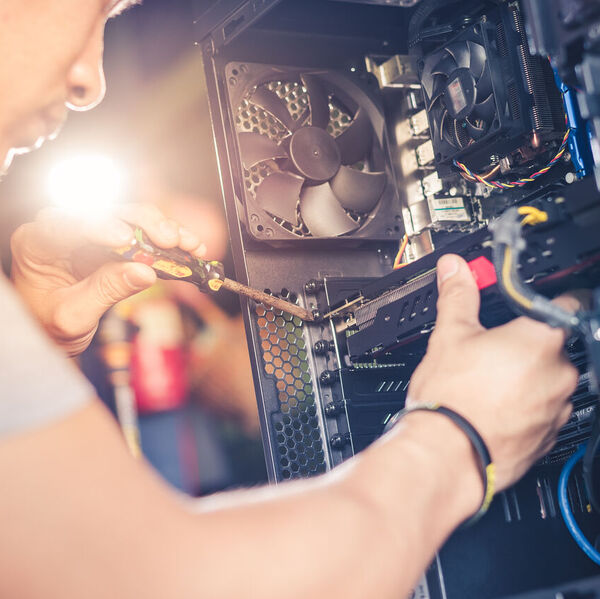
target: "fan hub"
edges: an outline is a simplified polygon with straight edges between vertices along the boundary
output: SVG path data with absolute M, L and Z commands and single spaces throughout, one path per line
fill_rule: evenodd
M 341 156 L 340 151 L 334 139 L 323 129 L 317 127 L 309 126 L 298 129 L 291 137 L 289 148 L 289 153 L 292 161 L 298 172 L 311 181 L 322 183 L 329 180 L 336 175 L 341 165 Z
M 450 76 L 446 85 L 444 93 L 445 104 L 449 113 L 453 118 L 458 120 L 466 118 L 472 111 L 476 101 L 476 83 L 474 78 L 468 68 L 458 68 Z

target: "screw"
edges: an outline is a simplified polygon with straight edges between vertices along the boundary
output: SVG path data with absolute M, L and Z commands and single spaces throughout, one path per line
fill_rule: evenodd
M 318 293 L 323 287 L 323 282 L 315 279 L 311 279 L 305 283 L 304 289 L 307 294 L 314 295 Z
M 337 379 L 337 374 L 335 371 L 325 370 L 320 374 L 319 380 L 321 384 L 328 386 L 333 385 Z
M 319 356 L 326 355 L 330 351 L 332 351 L 331 343 L 322 339 L 315 342 L 313 346 L 313 352 L 317 355 L 321 355 Z
M 340 401 L 334 401 L 327 404 L 324 409 L 325 415 L 328 417 L 333 417 L 337 415 L 342 412 L 344 404 Z
M 350 440 L 350 436 L 348 433 L 344 434 L 337 433 L 332 435 L 330 439 L 330 445 L 335 449 L 341 449 L 348 444 Z

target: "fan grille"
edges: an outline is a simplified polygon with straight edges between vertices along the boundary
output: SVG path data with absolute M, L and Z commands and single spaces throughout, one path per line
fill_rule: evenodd
M 305 113 L 309 105 L 308 98 L 305 87 L 297 82 L 288 82 L 274 81 L 266 84 L 267 89 L 274 92 L 285 104 L 293 119 L 297 120 Z
M 280 142 L 289 135 L 288 129 L 266 110 L 252 103 L 252 96 L 257 88 L 253 87 L 240 104 L 235 119 L 237 132 L 252 132 L 264 135 L 276 143 Z M 287 82 L 278 80 L 264 84 L 267 89 L 275 93 L 285 104 L 287 109 L 294 120 L 299 120 L 309 108 L 309 98 L 306 88 L 300 82 Z M 254 166 L 249 169 L 243 168 L 244 184 L 247 192 L 256 200 L 256 191 L 264 179 L 271 173 L 277 171 L 275 162 L 266 161 Z M 351 125 L 352 119 L 348 113 L 333 100 L 329 102 L 330 120 L 326 131 L 335 138 Z M 292 233 L 302 237 L 311 235 L 298 216 L 297 223 L 290 223 L 276 217 L 271 216 L 276 223 Z M 363 218 L 350 214 L 351 218 L 360 224 Z M 355 166 L 360 170 L 364 169 L 365 165 L 361 163 Z M 297 205 L 297 216 L 300 210 Z
M 241 103 L 236 118 L 236 125 L 239 132 L 253 132 L 265 135 L 274 141 L 279 142 L 288 134 L 286 127 L 281 124 L 278 120 L 263 109 L 251 103 L 248 99 L 244 99 Z

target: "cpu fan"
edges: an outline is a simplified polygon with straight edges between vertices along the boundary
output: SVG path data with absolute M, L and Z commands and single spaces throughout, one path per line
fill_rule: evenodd
M 394 193 L 390 191 L 390 176 L 384 147 L 383 114 L 369 93 L 345 74 L 281 69 L 260 65 L 229 65 L 231 72 L 246 74 L 243 97 L 233 95 L 233 104 L 237 113 L 236 125 L 239 151 L 245 178 L 245 192 L 251 232 L 259 237 L 280 238 L 299 237 L 328 238 L 344 236 L 389 236 L 394 217 L 390 212 Z
M 498 159 L 530 144 L 532 133 L 536 133 L 536 139 L 551 140 L 560 135 L 562 115 L 560 100 L 548 61 L 530 54 L 521 15 L 517 7 L 512 4 L 491 11 L 477 22 L 468 26 L 440 47 L 427 54 L 418 63 L 418 70 L 428 115 L 436 165 L 440 174 L 445 175 L 452 166 L 454 159 L 464 161 L 475 170 L 497 163 Z M 544 144 L 539 144 L 526 154 L 535 154 Z
M 428 99 L 428 109 L 435 125 L 434 133 L 437 144 L 442 139 L 454 148 L 459 149 L 465 147 L 481 138 L 491 129 L 497 110 L 489 67 L 484 46 L 471 40 L 461 40 L 451 44 L 429 58 L 422 77 L 422 84 Z
M 461 38 L 434 52 L 425 59 L 421 76 L 421 81 L 432 131 L 432 139 L 438 159 L 454 154 L 480 140 L 498 126 L 498 110 L 487 51 L 479 27 L 464 33 Z

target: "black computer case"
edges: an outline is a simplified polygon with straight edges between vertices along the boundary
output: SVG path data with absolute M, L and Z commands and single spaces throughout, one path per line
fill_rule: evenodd
M 318 320 L 312 324 L 251 302 L 243 306 L 269 476 L 273 483 L 326 473 L 381 435 L 387 416 L 402 408 L 411 373 L 424 350 L 426 327 L 401 359 L 353 360 L 338 341 L 343 322 L 320 318 L 358 297 L 365 289 L 402 287 L 434 264 L 439 251 L 446 246 L 472 259 L 481 255 L 487 238 L 485 228 L 472 225 L 476 216 L 457 202 L 449 204 L 455 222 L 437 220 L 426 186 L 440 187 L 434 168 L 417 164 L 418 175 L 407 169 L 405 148 L 423 147 L 422 101 L 418 66 L 408 58 L 409 21 L 422 3 L 412 1 L 348 2 L 337 0 L 220 0 L 197 18 L 196 39 L 203 57 L 215 143 L 237 279 L 313 310 Z M 595 597 L 590 590 L 571 595 L 543 589 L 593 589 L 600 583 L 578 587 L 575 581 L 599 574 L 598 568 L 575 546 L 560 517 L 555 497 L 560 462 L 566 453 L 536 466 L 519 484 L 496 498 L 488 515 L 471 528 L 459 530 L 441 550 L 414 596 L 424 599 L 506 599 L 537 591 L 540 597 Z M 580 479 L 574 478 L 572 493 L 573 506 L 588 532 L 599 531 L 600 519 L 588 510 Z M 296 159 L 293 136 L 303 127 L 322 153 L 316 162 Z M 513 316 L 490 290 L 484 293 L 483 317 L 493 326 Z M 398 274 L 390 275 L 399 244 L 406 232 L 413 237 L 412 262 Z M 404 308 L 423 319 L 435 311 L 435 294 L 425 289 Z M 582 407 L 597 401 L 585 384 L 578 391 Z M 344 137 L 366 139 L 356 151 L 349 149 Z M 487 201 L 481 211 L 499 211 L 498 202 Z M 476 2 L 466 1 L 460 5 L 467 15 Z M 406 126 L 412 127 L 412 139 L 406 142 Z M 328 160 L 338 161 L 329 173 Z M 576 434 L 585 436 L 587 429 L 579 427 Z M 325 97 L 329 114 L 323 116 Z

